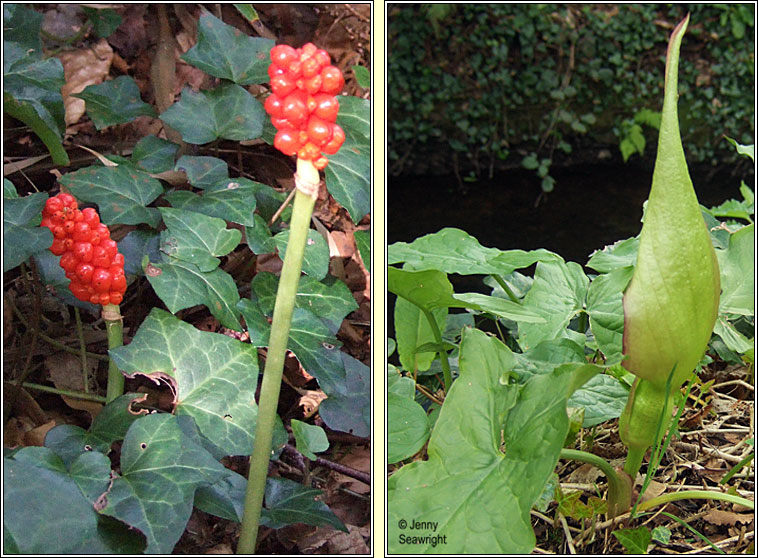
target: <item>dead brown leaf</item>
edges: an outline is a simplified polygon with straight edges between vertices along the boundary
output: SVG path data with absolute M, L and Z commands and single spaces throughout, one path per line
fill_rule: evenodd
M 25 432 L 23 438 L 24 446 L 43 446 L 45 437 L 49 430 L 56 426 L 56 420 L 51 420 L 46 423 Z
M 101 39 L 94 46 L 61 53 L 59 57 L 63 65 L 66 84 L 61 89 L 64 103 L 66 125 L 70 126 L 79 121 L 85 111 L 85 100 L 70 96 L 82 91 L 88 86 L 102 83 L 109 73 L 114 54 L 112 48 L 105 39 Z
M 751 523 L 754 519 L 754 514 L 741 514 L 728 511 L 713 509 L 706 514 L 703 519 L 715 525 L 735 525 L 739 523 Z

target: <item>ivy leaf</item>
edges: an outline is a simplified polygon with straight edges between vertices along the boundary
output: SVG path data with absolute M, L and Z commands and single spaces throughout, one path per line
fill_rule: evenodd
M 162 378 L 173 386 L 176 394 L 175 411 L 176 415 L 189 415 L 193 417 L 202 435 L 221 448 L 228 455 L 247 455 L 251 451 L 257 416 L 255 393 L 258 376 L 258 356 L 254 347 L 221 334 L 200 331 L 160 309 L 153 309 L 140 327 L 130 345 L 110 350 L 110 355 L 124 373 L 147 375 L 157 382 Z
M 107 455 L 113 442 L 123 439 L 129 427 L 141 415 L 130 410 L 132 402 L 138 398 L 144 400 L 145 396 L 134 393 L 122 395 L 106 405 L 94 419 L 88 431 L 75 425 L 63 424 L 55 427 L 48 432 L 45 438 L 45 446 L 56 452 L 68 468 L 81 454 L 94 450 Z
M 122 21 L 122 16 L 112 9 L 101 9 L 82 7 L 83 10 L 87 17 L 93 25 L 95 32 L 98 37 L 105 38 L 109 37 L 120 25 Z
M 320 490 L 307 487 L 288 479 L 280 478 L 276 479 L 268 479 L 265 492 L 266 512 L 261 524 L 273 529 L 278 529 L 287 525 L 300 522 L 320 526 L 331 526 L 340 531 L 347 532 L 347 528 L 322 501 L 316 498 L 322 495 Z
M 169 414 L 152 414 L 144 417 L 132 424 L 125 436 L 120 458 L 121 476 L 114 479 L 110 488 L 104 496 L 105 505 L 101 513 L 114 517 L 141 531 L 147 538 L 146 553 L 169 554 L 179 539 L 190 517 L 195 492 L 198 487 L 214 483 L 224 475 L 224 467 L 180 429 L 179 422 L 182 418 Z
M 135 225 L 144 223 L 156 228 L 160 221 L 160 215 L 157 209 L 145 207 L 158 197 L 163 191 L 161 183 L 144 172 L 129 164 L 122 164 L 115 167 L 91 166 L 63 175 L 59 181 L 80 201 L 97 203 L 101 220 L 108 225 L 117 224 Z
M 65 130 L 65 112 L 61 90 L 65 82 L 62 63 L 56 58 L 41 60 L 41 49 L 36 50 L 39 38 L 36 32 L 36 40 L 29 50 L 12 42 L 3 41 L 9 56 L 4 62 L 3 91 L 4 102 L 3 107 L 5 112 L 29 126 L 45 144 L 49 151 L 55 164 L 67 166 L 70 161 L 61 141 Z M 16 8 L 12 13 L 35 14 L 24 8 Z M 37 21 L 34 16 L 28 21 Z M 15 29 L 20 32 L 23 26 Z
M 22 198 L 4 199 L 3 212 L 3 271 L 7 271 L 16 267 L 33 255 L 49 248 L 53 241 L 52 234 L 48 228 L 39 226 L 38 219 L 48 197 L 46 193 L 36 193 Z
M 160 211 L 167 229 L 161 233 L 161 250 L 173 258 L 195 264 L 201 272 L 210 272 L 217 268 L 220 263 L 218 258 L 231 252 L 239 243 L 241 239 L 241 232 L 235 229 L 226 229 L 226 223 L 221 219 L 186 210 L 162 207 Z
M 318 426 L 305 423 L 296 419 L 291 419 L 292 432 L 295 437 L 297 450 L 304 456 L 313 461 L 317 460 L 316 452 L 325 452 L 329 447 L 329 443 L 326 434 L 322 428 Z
M 651 541 L 651 534 L 649 528 L 644 526 L 634 528 L 614 530 L 612 533 L 625 549 L 627 554 L 636 554 L 638 555 L 647 554 L 647 548 Z
M 107 81 L 100 84 L 87 86 L 81 93 L 71 95 L 83 99 L 86 104 L 86 110 L 98 131 L 110 126 L 130 122 L 141 116 L 156 116 L 155 108 L 141 100 L 139 88 L 132 77 L 122 75 L 111 81 Z
M 336 334 L 341 326 L 342 322 L 347 315 L 358 308 L 357 304 L 348 287 L 342 282 L 329 277 L 321 282 L 311 277 L 305 276 L 299 280 L 298 289 L 295 301 L 295 307 L 311 311 L 317 317 L 324 322 L 332 334 Z M 267 315 L 272 315 L 276 298 L 276 293 L 278 286 L 278 276 L 268 272 L 260 272 L 253 278 L 252 289 L 256 295 L 259 306 Z
M 179 149 L 179 145 L 152 135 L 149 135 L 142 138 L 134 147 L 131 159 L 132 163 L 150 173 L 159 173 L 171 170 L 174 166 L 174 158 Z
M 321 234 L 314 230 L 309 230 L 304 253 L 302 265 L 302 271 L 307 275 L 317 280 L 325 278 L 329 270 L 329 260 L 330 258 L 328 244 Z M 289 237 L 289 229 L 276 234 L 273 238 L 276 247 L 282 260 L 284 260 Z
M 180 171 L 184 171 L 187 175 L 188 182 L 195 187 L 203 189 L 210 188 L 217 185 L 219 182 L 229 180 L 229 174 L 227 162 L 214 157 L 182 155 L 175 165 L 175 170 Z
M 359 437 L 369 438 L 371 431 L 371 371 L 368 366 L 344 352 L 340 353 L 345 372 L 344 387 L 339 392 L 329 393 L 327 399 L 322 402 L 319 408 L 319 414 L 324 421 L 331 429 L 346 432 Z
M 250 186 L 244 186 L 237 182 L 229 182 L 227 188 L 220 190 L 207 191 L 201 196 L 192 192 L 182 190 L 169 193 L 164 197 L 174 207 L 199 213 L 251 227 L 255 226 L 255 216 L 256 200 L 255 195 L 257 188 Z
M 236 309 L 239 296 L 234 279 L 219 267 L 209 272 L 203 272 L 194 264 L 166 256 L 163 263 L 144 261 L 143 269 L 152 287 L 171 312 L 175 313 L 182 309 L 201 304 L 205 305 L 209 310 L 224 326 L 237 331 L 242 330 Z
M 355 243 L 364 264 L 369 273 L 371 270 L 371 249 L 370 251 L 371 236 L 368 231 L 356 230 L 354 233 Z
M 227 24 L 207 12 L 200 17 L 198 25 L 198 41 L 181 59 L 213 76 L 231 81 L 240 85 L 269 82 L 267 71 L 269 63 L 269 52 L 276 42 L 274 40 L 247 36 L 236 28 Z
M 186 87 L 182 91 L 181 99 L 162 113 L 160 118 L 168 125 L 178 131 L 186 143 L 197 144 L 205 144 L 220 138 L 238 141 L 242 141 L 260 137 L 264 120 L 266 116 L 262 104 L 243 88 L 233 83 L 225 83 L 211 90 L 198 92 Z
M 51 449 L 44 447 L 24 447 L 10 457 L 4 457 L 3 524 L 5 543 L 12 541 L 19 553 L 36 555 L 53 553 L 58 554 L 124 554 L 141 553 L 145 546 L 144 539 L 120 522 L 104 521 L 93 505 L 95 499 L 107 490 L 111 479 L 110 460 L 100 452 L 86 452 L 72 462 L 69 469 Z M 55 529 L 57 535 L 51 538 L 49 529 Z

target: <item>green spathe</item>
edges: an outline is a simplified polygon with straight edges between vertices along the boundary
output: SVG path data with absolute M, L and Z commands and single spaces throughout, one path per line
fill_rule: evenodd
M 718 310 L 720 287 L 718 264 L 699 206 L 688 171 L 679 131 L 677 109 L 677 75 L 680 44 L 689 20 L 689 14 L 672 32 L 667 55 L 664 100 L 657 156 L 651 190 L 640 237 L 639 251 L 633 277 L 623 299 L 624 317 L 623 352 L 628 357 L 623 364 L 626 369 L 663 389 L 668 376 L 676 365 L 671 388 L 676 389 L 695 368 L 702 356 L 712 332 Z

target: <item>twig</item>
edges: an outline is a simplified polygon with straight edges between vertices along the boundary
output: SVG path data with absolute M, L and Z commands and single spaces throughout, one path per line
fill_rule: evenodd
M 370 474 L 339 463 L 321 458 L 317 458 L 314 464 L 325 467 L 360 481 L 370 486 L 371 484 L 371 479 Z M 298 450 L 289 444 L 283 447 L 283 452 L 297 461 L 305 459 Z
M 289 204 L 294 196 L 297 188 L 293 188 L 286 199 L 280 206 L 271 218 L 268 224 L 269 227 L 273 225 L 279 217 Z

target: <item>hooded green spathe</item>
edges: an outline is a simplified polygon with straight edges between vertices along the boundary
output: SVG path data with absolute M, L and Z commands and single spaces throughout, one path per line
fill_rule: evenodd
M 719 303 L 720 283 L 717 259 L 689 175 L 679 132 L 677 108 L 677 78 L 680 44 L 689 20 L 689 14 L 672 32 L 667 53 L 663 109 L 657 154 L 651 189 L 640 238 L 639 250 L 633 277 L 623 297 L 624 317 L 623 350 L 627 358 L 622 365 L 629 371 L 661 388 L 665 386 L 669 373 L 676 366 L 671 386 L 676 390 L 694 369 L 702 357 L 713 330 Z

